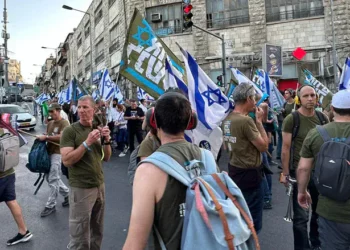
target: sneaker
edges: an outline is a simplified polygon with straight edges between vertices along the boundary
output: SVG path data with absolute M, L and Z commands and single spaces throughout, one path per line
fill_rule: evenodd
M 28 229 L 24 235 L 23 235 L 19 233 L 13 238 L 7 241 L 7 245 L 9 246 L 18 244 L 19 243 L 26 242 L 30 240 L 33 236 Z
M 265 201 L 264 204 L 263 209 L 272 209 L 272 206 L 270 201 Z
M 41 213 L 41 217 L 45 217 L 56 211 L 55 207 L 51 208 L 49 208 L 45 207 L 45 208 Z
M 125 150 L 118 155 L 120 156 L 118 157 L 123 157 L 127 154 L 124 152 Z
M 129 149 L 129 147 L 126 147 L 123 151 L 122 153 L 125 155 Z
M 68 196 L 64 198 L 64 202 L 62 202 L 62 206 L 65 207 L 69 206 L 69 197 Z
M 269 161 L 269 165 L 271 166 L 275 166 L 279 164 L 273 161 Z

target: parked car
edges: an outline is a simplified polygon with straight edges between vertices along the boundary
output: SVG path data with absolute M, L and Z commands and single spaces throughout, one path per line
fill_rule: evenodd
M 23 129 L 27 129 L 34 130 L 34 129 L 36 125 L 36 118 L 21 107 L 17 105 L 9 104 L 0 104 L 0 114 L 3 113 L 16 114 L 17 116 L 17 122 L 18 128 Z
M 16 101 L 16 96 L 15 94 L 11 94 L 8 96 L 7 103 L 15 103 Z M 17 102 L 22 102 L 22 99 L 21 95 L 17 95 Z
M 23 99 L 24 102 L 33 102 L 34 101 L 34 97 L 32 96 L 24 96 Z

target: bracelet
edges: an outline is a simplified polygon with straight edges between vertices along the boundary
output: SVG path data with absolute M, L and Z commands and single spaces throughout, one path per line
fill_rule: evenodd
M 103 143 L 103 145 L 111 145 L 111 140 L 112 142 L 111 138 L 109 141 Z
M 83 145 L 85 148 L 86 149 L 89 151 L 91 151 L 91 149 L 84 140 Z

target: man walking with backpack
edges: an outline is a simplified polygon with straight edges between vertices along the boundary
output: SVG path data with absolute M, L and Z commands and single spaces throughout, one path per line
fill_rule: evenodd
M 321 112 L 314 110 L 318 100 L 316 92 L 314 88 L 308 85 L 303 85 L 298 91 L 297 95 L 300 102 L 300 108 L 287 116 L 283 123 L 282 133 L 283 137 L 282 156 L 282 166 L 283 170 L 280 181 L 287 186 L 289 178 L 296 178 L 296 172 L 300 158 L 299 154 L 307 133 L 318 125 L 323 125 L 328 122 L 328 117 Z M 320 243 L 318 236 L 317 214 L 316 211 L 318 197 L 318 193 L 314 185 L 313 181 L 311 181 L 308 187 L 313 198 L 311 222 L 310 223 L 310 236 L 311 248 L 310 246 L 308 234 L 308 227 L 307 225 L 309 220 L 308 213 L 298 204 L 297 199 L 298 188 L 296 182 L 293 187 L 293 210 L 294 214 L 293 221 L 294 247 L 295 250 L 319 249 Z
M 207 229 L 211 233 L 220 233 L 223 227 L 226 234 L 216 237 L 223 241 L 221 246 L 229 245 L 228 249 L 233 249 L 233 236 L 239 234 L 240 243 L 245 244 L 246 240 L 250 239 L 251 232 L 245 230 L 237 224 L 230 222 L 215 199 L 215 208 L 212 202 L 205 203 L 204 198 L 198 196 L 209 184 L 208 176 L 212 181 L 216 176 L 216 164 L 213 155 L 208 151 L 186 141 L 184 137 L 185 130 L 196 128 L 196 116 L 192 111 L 190 103 L 184 95 L 174 92 L 168 92 L 159 98 L 150 121 L 151 126 L 157 129 L 158 136 L 161 141 L 161 145 L 156 152 L 146 159 L 136 170 L 133 188 L 133 202 L 128 235 L 123 250 L 141 250 L 145 248 L 152 226 L 155 238 L 155 250 L 161 249 L 176 250 L 181 248 L 188 249 L 196 248 L 204 250 L 209 249 L 219 249 L 212 245 L 214 238 L 209 236 Z M 208 224 L 216 216 L 217 222 L 210 225 L 218 225 L 220 218 L 227 222 L 220 225 L 220 229 L 213 228 L 209 229 Z M 233 195 L 237 195 L 237 201 L 243 202 L 244 210 L 248 210 L 240 191 Z M 203 220 L 200 216 L 209 212 L 212 216 Z M 195 199 L 201 207 L 202 213 L 197 212 Z M 231 215 L 231 219 L 243 220 L 239 212 L 237 217 Z M 230 207 L 225 212 L 238 211 Z M 214 199 L 215 194 L 211 191 L 209 196 Z M 224 202 L 226 197 L 221 197 L 219 202 Z M 203 172 L 214 175 L 203 176 Z M 192 196 L 193 192 L 197 193 L 196 199 Z M 203 184 L 199 190 L 198 182 Z M 253 249 L 250 244 L 246 249 Z M 205 178 L 206 182 L 200 182 Z M 239 190 L 234 184 L 235 190 Z M 188 196 L 193 197 L 191 201 Z M 192 186 L 196 191 L 192 191 Z M 198 162 L 202 161 L 203 165 Z
M 319 216 L 319 235 L 322 249 L 343 250 L 350 250 L 350 169 L 349 165 L 350 153 L 350 92 L 347 90 L 341 90 L 333 96 L 331 109 L 334 114 L 334 121 L 322 127 L 318 127 L 309 132 L 304 142 L 300 153 L 301 157 L 298 168 L 298 201 L 301 207 L 307 209 L 314 201 L 307 190 L 307 186 L 309 182 L 312 170 L 315 169 L 315 183 L 320 194 L 317 209 Z
M 69 122 L 61 117 L 61 106 L 57 103 L 51 103 L 49 106 L 49 114 L 52 119 L 47 126 L 47 135 L 36 136 L 41 141 L 47 141 L 47 151 L 50 156 L 51 166 L 49 174 L 47 176 L 47 181 L 51 189 L 49 197 L 44 209 L 41 213 L 41 217 L 45 217 L 56 211 L 56 200 L 59 192 L 64 198 L 64 202 L 62 204 L 63 208 L 69 205 L 68 197 L 69 195 L 69 188 L 65 185 L 61 179 L 61 159 L 60 150 L 59 146 L 50 142 L 58 143 L 60 142 L 61 134 L 65 127 L 69 126 Z

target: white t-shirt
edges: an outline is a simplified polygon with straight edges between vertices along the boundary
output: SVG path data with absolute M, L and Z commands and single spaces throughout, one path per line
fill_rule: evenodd
M 147 109 L 148 111 L 147 107 L 146 107 L 142 104 L 139 105 L 139 106 L 143 111 L 146 116 Z
M 117 121 L 118 117 L 118 114 L 117 109 L 112 107 L 113 108 L 109 108 L 108 111 L 109 111 L 108 114 L 108 122 L 115 121 Z
M 65 111 L 62 110 L 61 109 L 60 114 L 63 119 L 68 121 L 69 123 L 69 119 L 68 116 L 65 112 Z

